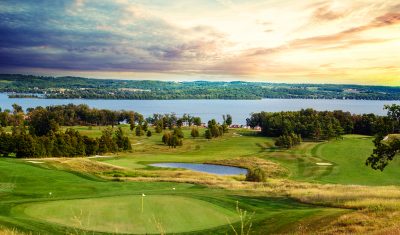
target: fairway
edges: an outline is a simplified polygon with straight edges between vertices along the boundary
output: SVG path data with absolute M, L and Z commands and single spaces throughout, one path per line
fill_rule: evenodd
M 312 142 L 305 142 L 293 149 L 282 151 L 277 151 L 273 149 L 267 151 L 263 156 L 265 159 L 272 160 L 281 164 L 291 171 L 290 179 L 312 182 L 342 184 L 371 185 L 373 186 L 384 185 L 400 185 L 400 173 L 398 170 L 400 166 L 400 160 L 395 158 L 383 172 L 371 168 L 365 165 L 366 160 L 370 155 L 374 147 L 373 142 L 373 137 L 358 135 L 346 135 L 341 139 L 320 143 Z
M 313 151 L 315 155 L 328 162 L 332 162 L 334 166 L 330 173 L 321 175 L 319 179 L 324 182 L 346 184 L 375 185 L 400 185 L 400 173 L 399 171 L 400 163 L 399 159 L 395 158 L 384 171 L 374 170 L 372 168 L 365 165 L 366 160 L 372 152 L 373 148 L 372 139 L 374 138 L 355 135 L 348 135 L 342 140 L 335 140 L 317 146 Z
M 67 200 L 22 205 L 26 214 L 35 218 L 67 226 L 73 226 L 81 229 L 104 232 L 115 233 L 133 233 L 137 234 L 160 233 L 160 228 L 169 233 L 175 233 L 193 231 L 220 226 L 226 224 L 228 219 L 233 222 L 237 221 L 234 211 L 226 209 L 204 201 L 187 197 L 159 195 L 148 195 L 143 198 L 144 205 L 142 214 L 141 202 L 142 198 L 141 194 L 133 196 L 123 196 L 89 199 Z

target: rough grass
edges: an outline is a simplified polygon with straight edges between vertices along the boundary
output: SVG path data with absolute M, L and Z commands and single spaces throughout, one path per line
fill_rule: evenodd
M 29 235 L 33 234 L 31 232 L 27 233 L 22 232 L 14 228 L 9 228 L 1 226 L 0 227 L 0 235 Z
M 45 162 L 50 165 L 55 167 L 56 168 L 61 170 L 70 169 L 78 172 L 93 173 L 106 172 L 120 170 L 124 168 L 117 166 L 105 163 L 92 160 L 85 158 L 47 158 L 49 159 L 45 159 Z
M 244 168 L 248 169 L 259 168 L 264 171 L 266 177 L 271 178 L 279 178 L 286 177 L 288 174 L 288 170 L 279 165 L 279 164 L 259 158 L 255 157 L 244 157 L 240 158 L 236 158 L 220 160 L 212 161 L 207 161 L 206 163 L 212 164 L 216 164 L 230 166 L 235 166 Z

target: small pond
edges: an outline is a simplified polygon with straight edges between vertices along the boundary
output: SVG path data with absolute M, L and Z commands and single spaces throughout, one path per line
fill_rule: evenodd
M 191 170 L 195 171 L 208 173 L 220 175 L 234 175 L 247 174 L 247 169 L 236 167 L 219 165 L 209 164 L 184 163 L 157 163 L 153 164 L 149 164 L 150 166 L 166 168 L 182 168 Z

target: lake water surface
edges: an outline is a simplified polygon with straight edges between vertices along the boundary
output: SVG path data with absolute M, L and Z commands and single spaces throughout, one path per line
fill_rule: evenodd
M 11 99 L 5 94 L 0 94 L 0 107 L 4 109 L 11 109 L 11 105 L 15 103 L 19 104 L 25 109 L 30 107 L 56 105 L 73 103 L 74 104 L 86 104 L 91 107 L 98 108 L 118 110 L 122 109 L 135 111 L 144 115 L 145 117 L 150 116 L 154 113 L 175 113 L 179 115 L 186 113 L 196 116 L 200 116 L 204 122 L 214 118 L 221 122 L 223 114 L 232 114 L 234 124 L 245 124 L 247 119 L 252 112 L 268 111 L 268 112 L 285 111 L 297 111 L 303 108 L 312 108 L 321 111 L 330 110 L 328 111 L 338 110 L 342 110 L 357 114 L 368 113 L 372 113 L 385 116 L 386 112 L 382 109 L 385 104 L 400 104 L 400 101 L 342 100 L 306 99 L 272 99 L 250 100 L 96 100 L 74 99 L 34 99 L 30 98 L 24 99 Z
M 156 163 L 154 164 L 149 164 L 150 166 L 166 168 L 182 168 L 191 170 L 195 171 L 208 173 L 220 175 L 234 175 L 247 174 L 247 169 L 236 167 L 219 165 L 209 164 L 205 164 L 183 163 Z

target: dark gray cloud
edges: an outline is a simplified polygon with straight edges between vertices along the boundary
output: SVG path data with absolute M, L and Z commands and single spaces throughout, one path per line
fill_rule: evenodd
M 209 49 L 216 45 L 222 36 L 207 27 L 196 27 L 192 29 L 180 29 L 155 16 L 143 15 L 140 8 L 136 9 L 127 9 L 128 6 L 107 1 L 86 2 L 60 1 L 6 1 L 0 3 L 0 68 L 19 67 L 25 67 L 70 70 L 113 70 L 150 71 L 168 71 L 175 70 L 177 66 L 188 67 L 188 62 L 193 60 L 192 66 L 196 66 L 196 61 L 201 60 L 208 56 Z M 200 40 L 185 37 L 200 31 L 205 37 Z

